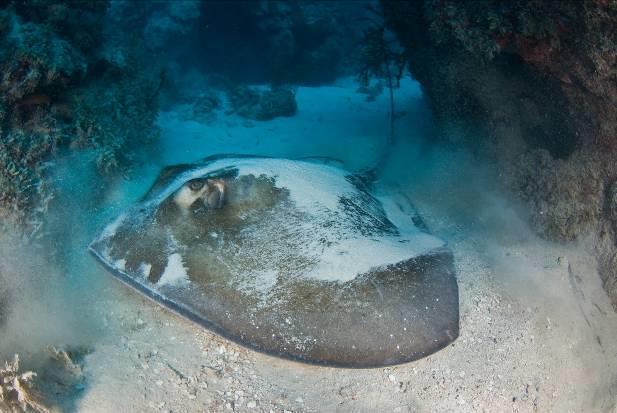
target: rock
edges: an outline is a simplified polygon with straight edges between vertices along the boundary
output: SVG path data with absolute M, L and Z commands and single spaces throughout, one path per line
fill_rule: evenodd
M 612 223 L 614 231 L 617 231 L 617 180 L 609 184 L 606 194 L 605 206 L 606 208 L 608 217 Z
M 203 96 L 198 97 L 193 105 L 193 118 L 199 122 L 210 123 L 216 119 L 216 111 L 221 108 L 221 102 L 218 96 L 214 93 L 210 92 L 206 92 Z
M 269 90 L 263 91 L 248 87 L 236 87 L 228 92 L 229 100 L 233 109 L 239 116 L 254 120 L 265 121 L 273 119 L 277 117 L 289 117 L 295 115 L 297 111 L 297 104 L 295 98 L 295 91 L 291 89 L 281 88 L 273 88 Z
M 542 236 L 551 240 L 566 241 L 593 234 L 600 240 L 597 247 L 600 271 L 605 287 L 617 309 L 617 269 L 612 265 L 617 243 L 617 219 L 616 194 L 617 169 L 614 160 L 617 155 L 617 86 L 615 76 L 617 38 L 613 29 L 617 23 L 614 2 L 599 1 L 581 2 L 517 2 L 510 7 L 484 4 L 472 0 L 454 2 L 381 0 L 386 24 L 397 36 L 407 54 L 412 75 L 421 84 L 431 106 L 440 136 L 488 155 L 489 159 L 480 162 L 496 162 L 506 188 L 526 202 L 534 229 Z
M 357 90 L 358 93 L 366 94 L 366 101 L 370 102 L 375 101 L 377 97 L 383 93 L 384 87 L 384 83 L 381 81 L 377 81 L 372 84 L 360 86 Z

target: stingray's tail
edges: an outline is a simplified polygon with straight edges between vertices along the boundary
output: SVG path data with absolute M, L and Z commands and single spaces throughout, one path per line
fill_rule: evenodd
M 376 182 L 387 164 L 391 156 L 394 143 L 394 137 L 392 133 L 390 133 L 384 144 L 380 155 L 374 164 L 358 171 L 356 175 L 367 185 L 370 186 Z M 341 167 L 345 167 L 345 162 L 337 158 L 326 156 L 306 156 L 295 159 L 309 161 L 315 161 L 326 164 L 335 165 Z
M 395 141 L 393 133 L 390 133 L 387 138 L 382 148 L 381 153 L 375 164 L 360 171 L 359 170 L 359 175 L 367 185 L 371 185 L 375 183 L 379 178 L 383 171 L 385 167 L 388 163 L 392 154 L 392 148 L 394 147 Z

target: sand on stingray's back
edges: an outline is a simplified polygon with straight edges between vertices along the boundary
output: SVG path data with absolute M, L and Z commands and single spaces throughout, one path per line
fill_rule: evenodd
M 350 367 L 370 367 L 396 364 L 421 358 L 445 346 L 458 336 L 458 292 L 451 253 L 442 241 L 428 233 L 410 213 L 413 209 L 403 197 L 378 200 L 355 175 L 333 166 L 292 160 L 244 157 L 215 159 L 199 164 L 166 169 L 159 182 L 140 203 L 109 225 L 89 248 L 118 278 L 169 308 L 237 342 L 267 353 L 307 362 Z M 196 179 L 220 179 L 225 181 L 225 203 L 219 210 L 197 204 L 188 214 L 173 203 L 173 195 L 186 184 Z

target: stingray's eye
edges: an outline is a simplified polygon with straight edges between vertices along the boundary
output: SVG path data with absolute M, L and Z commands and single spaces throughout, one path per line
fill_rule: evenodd
M 193 191 L 197 191 L 203 188 L 204 185 L 206 181 L 204 180 L 192 180 L 194 181 L 190 181 L 188 185 L 191 190 Z

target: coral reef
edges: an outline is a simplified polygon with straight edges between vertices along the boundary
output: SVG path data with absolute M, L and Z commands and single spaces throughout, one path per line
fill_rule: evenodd
M 134 153 L 140 146 L 155 141 L 158 135 L 158 129 L 154 126 L 158 110 L 157 97 L 163 82 L 162 72 L 141 70 L 124 72 L 119 76 L 113 73 L 106 73 L 96 80 L 74 90 L 70 99 L 73 116 L 71 127 L 74 132 L 74 138 L 70 143 L 72 148 L 94 148 L 97 154 L 96 165 L 103 174 L 118 172 L 124 173 L 130 168 Z M 134 69 L 140 66 L 136 63 L 130 66 Z
M 263 91 L 244 86 L 238 86 L 229 91 L 228 96 L 232 109 L 240 116 L 251 119 L 262 121 L 272 120 L 276 117 L 289 117 L 295 115 L 297 111 L 297 106 L 295 98 L 295 91 L 287 88 L 274 88 Z
M 30 371 L 22 373 L 19 372 L 19 358 L 16 354 L 12 362 L 5 362 L 5 367 L 0 369 L 0 410 L 8 412 L 34 411 L 40 413 L 48 413 L 50 410 L 45 407 L 31 389 L 31 384 L 36 374 Z
M 510 189 L 528 203 L 537 232 L 550 239 L 566 241 L 592 233 L 613 239 L 601 248 L 614 253 L 617 242 L 611 209 L 605 205 L 614 203 L 609 187 L 617 180 L 617 171 L 610 160 L 617 150 L 617 33 L 613 29 L 617 23 L 617 2 L 595 0 L 554 2 L 493 0 L 471 1 L 436 0 L 410 1 L 381 0 L 387 24 L 395 32 L 406 49 L 412 73 L 423 86 L 432 106 L 441 135 L 453 141 L 470 145 L 497 162 Z M 604 258 L 612 254 L 600 253 L 605 283 L 617 307 L 615 288 L 617 269 Z
M 108 43 L 116 45 L 124 42 L 127 34 L 124 30 L 116 31 L 120 27 L 124 27 L 128 25 L 133 29 L 132 35 L 137 34 L 143 38 L 143 47 L 150 50 L 160 52 L 167 52 L 178 46 L 174 43 L 185 40 L 186 36 L 192 32 L 201 14 L 202 0 L 160 1 L 113 0 L 110 5 L 108 16 L 108 24 L 106 36 Z
M 339 72 L 345 68 L 348 51 L 352 50 L 356 35 L 356 17 L 363 14 L 362 7 L 319 1 L 274 1 L 270 0 L 227 2 L 214 2 L 198 0 L 166 1 L 148 2 L 144 1 L 114 0 L 110 5 L 108 24 L 105 29 L 106 37 L 105 53 L 112 59 L 118 48 L 113 46 L 126 43 L 127 33 L 116 28 L 130 26 L 132 30 L 128 37 L 139 36 L 143 39 L 143 47 L 152 53 L 151 59 L 170 62 L 184 69 L 191 68 L 228 77 L 235 81 L 254 83 L 271 82 L 296 82 L 317 83 L 334 80 Z
M 204 2 L 195 38 L 195 48 L 201 51 L 200 55 L 191 54 L 187 56 L 187 63 L 196 64 L 209 73 L 217 73 L 228 77 L 237 82 L 288 84 L 319 84 L 331 82 L 342 74 L 353 75 L 353 56 L 362 37 L 362 30 L 367 13 L 366 6 L 375 1 L 327 2 L 314 0 L 290 1 L 262 0 L 243 2 Z
M 155 65 L 143 65 L 144 59 L 138 55 L 139 43 L 115 45 L 115 53 L 105 53 L 103 29 L 108 7 L 108 1 L 93 2 L 50 0 L 24 1 L 1 2 L 0 14 L 0 225 L 18 229 L 27 237 L 43 235 L 44 219 L 49 203 L 54 197 L 54 185 L 49 177 L 57 157 L 70 150 L 87 149 L 95 152 L 95 161 L 101 173 L 110 176 L 129 167 L 133 151 L 156 136 L 155 119 L 158 109 L 157 95 L 162 83 L 161 73 Z
M 515 181 L 511 183 L 511 187 L 518 190 L 520 197 L 527 202 L 534 226 L 545 238 L 556 240 L 574 240 L 577 236 L 588 234 L 596 229 L 604 211 L 606 175 L 613 175 L 613 168 L 607 165 L 608 157 L 592 152 L 576 151 L 568 160 L 552 158 L 547 150 L 536 150 L 522 156 L 514 171 L 509 172 Z
M 43 181 L 45 163 L 64 136 L 51 110 L 57 110 L 57 93 L 80 78 L 85 70 L 86 58 L 80 50 L 53 32 L 47 21 L 40 24 L 24 20 L 29 15 L 38 16 L 37 10 L 49 2 L 39 2 L 24 10 L 29 12 L 26 17 L 15 13 L 19 8 L 0 10 L 0 26 L 3 31 L 0 43 L 0 67 L 2 74 L 0 86 L 0 185 L 2 192 L 0 199 L 0 217 L 4 223 L 15 224 L 27 223 L 31 230 L 37 231 L 38 225 L 30 212 L 37 208 L 44 212 L 50 196 Z

